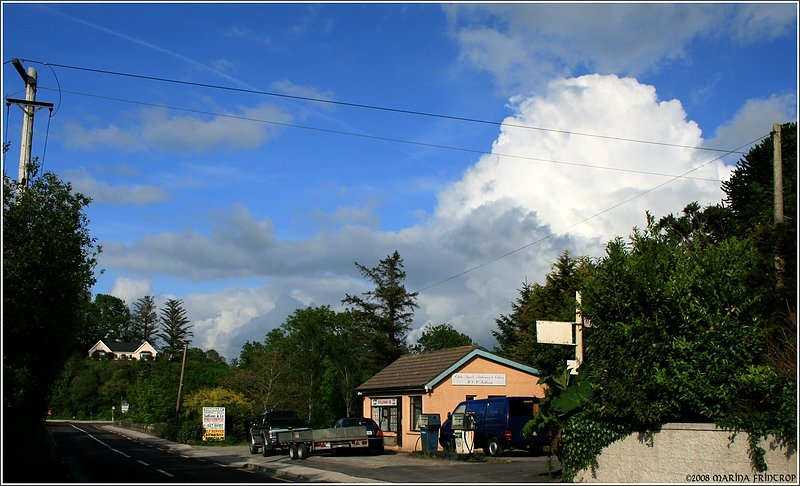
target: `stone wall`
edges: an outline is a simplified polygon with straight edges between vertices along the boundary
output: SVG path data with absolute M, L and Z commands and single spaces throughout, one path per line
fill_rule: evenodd
M 654 433 L 651 444 L 639 434 L 633 434 L 606 447 L 598 458 L 598 468 L 593 472 L 589 470 L 580 471 L 575 477 L 575 482 L 680 483 L 719 483 L 726 482 L 749 483 L 798 483 L 798 468 L 796 451 L 778 447 L 770 441 L 762 440 L 761 445 L 766 451 L 765 459 L 769 469 L 763 473 L 753 472 L 748 452 L 748 437 L 746 433 L 739 433 L 731 444 L 731 432 L 718 428 L 713 424 L 675 424 L 664 424 L 661 431 Z

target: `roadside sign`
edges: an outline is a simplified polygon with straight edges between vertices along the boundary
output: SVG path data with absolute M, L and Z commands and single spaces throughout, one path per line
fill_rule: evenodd
M 542 321 L 536 320 L 537 342 L 547 344 L 575 345 L 573 338 L 573 328 L 575 324 L 572 322 L 550 321 Z
M 225 407 L 203 407 L 203 433 L 202 440 L 225 440 Z

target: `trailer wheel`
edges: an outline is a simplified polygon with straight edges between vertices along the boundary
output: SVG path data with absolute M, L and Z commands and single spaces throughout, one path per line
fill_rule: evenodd
M 249 452 L 252 454 L 257 454 L 259 451 L 259 447 L 256 445 L 254 437 L 250 436 L 249 447 Z
M 309 451 L 308 446 L 304 443 L 300 443 L 297 447 L 297 454 L 299 459 L 303 460 L 307 459 L 309 455 Z
M 299 454 L 298 447 L 296 444 L 291 444 L 289 448 L 289 456 L 291 460 L 295 460 L 299 458 Z

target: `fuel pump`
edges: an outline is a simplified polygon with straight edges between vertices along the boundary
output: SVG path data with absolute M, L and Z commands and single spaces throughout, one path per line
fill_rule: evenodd
M 458 454 L 471 454 L 474 449 L 474 433 L 476 426 L 475 412 L 468 412 L 466 413 L 456 413 L 452 414 L 452 426 L 455 442 L 455 452 Z
M 418 428 L 420 432 L 422 444 L 422 450 L 428 452 L 436 452 L 438 448 L 438 441 L 439 431 L 441 423 L 439 414 L 420 414 L 418 420 Z

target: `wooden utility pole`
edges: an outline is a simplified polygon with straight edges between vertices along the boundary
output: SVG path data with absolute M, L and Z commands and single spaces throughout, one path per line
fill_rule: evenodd
M 35 101 L 38 81 L 38 74 L 35 68 L 29 67 L 26 72 L 19 59 L 13 58 L 12 63 L 24 81 L 26 86 L 26 96 L 25 100 L 6 98 L 7 105 L 13 103 L 21 106 L 23 111 L 23 118 L 18 177 L 18 192 L 27 186 L 31 160 L 33 137 L 34 116 L 37 108 L 43 107 L 47 107 L 52 110 L 54 104 L 50 103 L 44 103 Z
M 784 223 L 783 199 L 782 163 L 781 130 L 781 125 L 777 123 L 773 125 L 773 155 L 774 185 L 773 189 L 774 195 L 774 222 L 777 228 Z M 783 287 L 783 280 L 784 262 L 781 253 L 781 249 L 776 238 L 775 257 L 776 285 L 779 289 Z
M 575 357 L 576 361 L 575 370 L 579 368 L 583 360 L 583 340 L 582 336 L 583 320 L 580 308 L 582 302 L 581 291 L 576 291 L 575 333 L 576 345 L 576 353 Z
M 184 350 L 182 362 L 180 379 L 176 407 L 176 425 L 179 421 L 179 413 L 183 383 L 185 367 L 188 348 L 188 342 L 184 342 Z
M 776 225 L 784 222 L 783 205 L 782 161 L 781 140 L 781 125 L 776 123 L 773 127 L 774 179 L 774 217 Z

